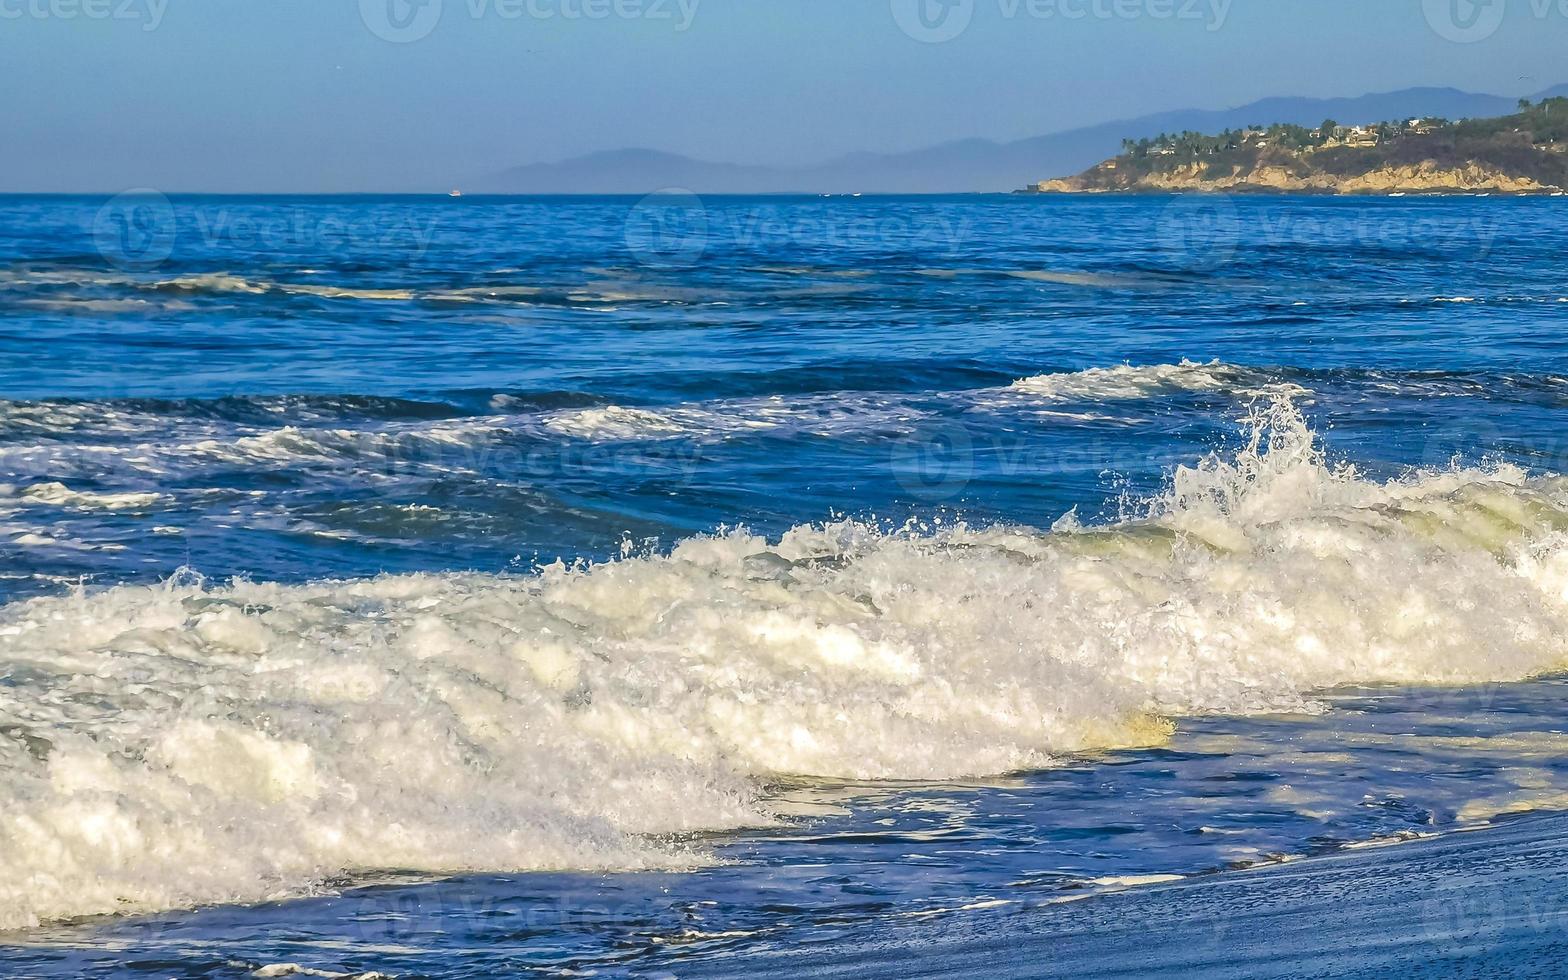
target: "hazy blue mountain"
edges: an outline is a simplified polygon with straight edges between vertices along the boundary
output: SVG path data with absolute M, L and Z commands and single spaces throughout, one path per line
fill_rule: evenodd
M 677 154 L 641 149 L 602 152 L 554 163 L 525 165 L 463 184 L 466 191 L 497 193 L 644 193 L 663 188 L 679 187 L 701 193 L 910 193 L 1006 191 L 1043 178 L 1074 174 L 1118 152 L 1121 140 L 1187 130 L 1211 132 L 1233 127 L 1280 122 L 1315 125 L 1328 117 L 1346 125 L 1420 116 L 1466 117 L 1499 115 L 1514 111 L 1517 98 L 1464 92 L 1450 88 L 1415 88 L 1340 99 L 1270 98 L 1232 109 L 1172 111 L 1006 143 L 975 139 L 947 143 L 915 151 L 890 154 L 857 153 L 808 167 L 780 168 L 694 160 Z M 1535 98 L 1568 95 L 1567 83 L 1547 90 Z

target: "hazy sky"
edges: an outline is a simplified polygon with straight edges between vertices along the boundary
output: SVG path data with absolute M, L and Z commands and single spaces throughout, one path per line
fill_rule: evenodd
M 892 151 L 974 136 L 1008 140 L 1165 109 L 1225 107 L 1272 95 L 1339 96 L 1433 84 L 1518 96 L 1568 80 L 1568 0 L 1242 0 L 416 0 L 94 0 L 0 0 L 0 190 L 118 190 L 141 185 L 170 190 L 437 190 L 512 165 L 636 145 L 737 162 L 808 162 L 855 150 Z

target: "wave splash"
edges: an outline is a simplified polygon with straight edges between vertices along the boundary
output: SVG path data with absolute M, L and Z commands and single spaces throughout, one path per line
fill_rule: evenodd
M 1296 409 L 1283 398 L 1255 415 L 1241 450 L 1177 471 L 1167 492 L 1115 524 L 1085 528 L 1068 516 L 1051 530 L 956 525 L 888 530 L 853 522 L 797 528 L 771 543 L 742 530 L 685 541 L 669 552 L 596 565 L 552 566 L 530 576 L 411 575 L 297 585 L 245 582 L 217 588 L 194 578 L 19 603 L 0 610 L 0 865 L 0 930 L 86 914 L 142 911 L 299 894 L 343 870 L 657 869 L 702 861 L 677 835 L 771 822 L 765 781 L 782 772 L 853 778 L 937 779 L 1045 767 L 1071 751 L 1158 744 L 1181 715 L 1316 710 L 1313 692 L 1347 683 L 1458 684 L 1527 678 L 1568 664 L 1568 482 L 1502 468 L 1422 473 L 1384 484 L 1327 463 Z

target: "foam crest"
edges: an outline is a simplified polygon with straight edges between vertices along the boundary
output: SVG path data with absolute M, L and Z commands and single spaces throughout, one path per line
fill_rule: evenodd
M 1506 469 L 1436 472 L 1380 484 L 1326 463 L 1298 414 L 1286 401 L 1261 409 L 1241 450 L 1176 473 L 1169 491 L 1137 515 L 1104 527 L 878 527 L 852 522 L 796 528 L 774 542 L 740 531 L 688 540 L 666 553 L 514 576 L 412 575 L 294 585 L 242 582 L 218 588 L 195 578 L 17 603 L 0 611 L 0 831 L 0 929 L 71 916 L 295 895 L 346 869 L 670 868 L 703 859 L 679 845 L 680 834 L 768 823 L 775 816 L 764 787 L 780 773 L 867 779 L 944 779 L 1050 766 L 1068 752 L 1160 743 L 1178 716 L 1319 710 L 1314 692 L 1349 683 L 1461 684 L 1527 678 L 1568 664 L 1568 483 Z
M 553 433 L 583 439 L 609 441 L 632 440 L 654 440 L 699 434 L 728 432 L 772 428 L 776 423 L 760 418 L 753 419 L 735 418 L 694 407 L 683 407 L 659 410 L 611 405 L 560 413 L 547 418 L 543 426 Z
M 825 436 L 850 435 L 858 432 L 903 430 L 926 414 L 900 397 L 873 393 L 838 393 L 788 399 L 776 397 L 723 400 L 654 408 L 638 408 L 612 405 L 555 413 L 544 418 L 542 428 L 550 434 L 603 442 L 695 438 L 721 438 L 758 432 L 808 433 Z
M 1054 401 L 1094 402 L 1116 400 L 1140 400 L 1180 392 L 1220 393 L 1248 397 L 1263 395 L 1303 395 L 1311 393 L 1298 385 L 1280 380 L 1259 369 L 1226 364 L 1216 361 L 1205 363 L 1184 360 L 1179 363 L 1142 366 L 1123 365 L 1110 368 L 1092 368 L 1080 371 L 1039 375 L 1015 382 L 1009 390 Z
M 26 502 L 89 510 L 138 510 L 150 508 L 168 502 L 170 498 L 163 494 L 154 492 L 131 492 L 107 493 L 77 490 L 58 482 L 31 485 L 20 492 L 20 499 Z M 4 487 L 0 485 L 0 497 L 6 496 Z

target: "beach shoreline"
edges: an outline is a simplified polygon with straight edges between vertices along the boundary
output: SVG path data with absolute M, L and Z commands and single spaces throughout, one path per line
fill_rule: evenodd
M 908 927 L 872 926 L 830 944 L 737 954 L 689 963 L 683 977 L 773 976 L 878 978 L 972 975 L 981 964 L 987 977 L 1138 977 L 1151 975 L 1221 977 L 1560 976 L 1568 939 L 1568 813 L 1530 814 L 1485 827 L 1379 847 L 1356 847 L 1298 860 L 1084 896 L 1083 900 L 1017 904 L 911 921 Z

